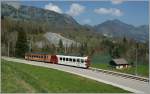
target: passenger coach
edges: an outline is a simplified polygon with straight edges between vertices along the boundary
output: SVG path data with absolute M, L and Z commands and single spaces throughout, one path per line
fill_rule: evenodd
M 60 55 L 56 55 L 58 60 L 58 64 L 68 65 L 73 66 L 81 67 L 88 68 L 90 65 L 90 61 L 88 57 L 87 55 L 87 57 L 83 57 L 71 56 Z
M 88 56 L 86 57 L 82 57 L 72 56 L 58 55 L 53 55 L 46 53 L 26 53 L 25 55 L 25 59 L 28 60 L 38 61 L 50 63 L 57 64 L 66 65 L 80 67 L 84 68 L 88 68 L 90 65 L 90 61 Z
M 47 53 L 27 53 L 25 54 L 25 58 L 26 60 L 39 61 L 44 62 L 57 64 L 58 62 L 56 55 L 52 55 Z

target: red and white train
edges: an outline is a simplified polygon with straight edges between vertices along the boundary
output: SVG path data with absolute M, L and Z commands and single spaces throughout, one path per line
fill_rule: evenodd
M 90 65 L 90 61 L 88 56 L 86 57 L 82 57 L 72 56 L 58 55 L 53 55 L 45 53 L 26 53 L 25 55 L 25 59 L 28 60 L 38 61 L 50 63 L 57 64 L 67 65 L 72 66 L 84 68 L 88 68 Z

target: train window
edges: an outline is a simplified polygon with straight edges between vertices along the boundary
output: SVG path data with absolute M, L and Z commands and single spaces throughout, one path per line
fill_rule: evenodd
M 80 62 L 79 58 L 78 60 L 77 58 L 77 62 Z
M 62 60 L 62 57 L 60 57 L 60 60 Z
M 65 61 L 65 58 L 63 58 L 63 61 Z
M 84 63 L 84 61 L 85 60 L 81 59 L 81 63 Z
M 46 56 L 43 57 L 46 58 Z
M 68 61 L 68 58 L 66 58 L 66 61 Z
M 43 56 L 40 57 L 43 58 Z
M 75 58 L 74 60 L 73 58 L 73 62 L 76 62 Z
M 69 61 L 72 61 L 71 57 L 70 59 L 69 57 Z

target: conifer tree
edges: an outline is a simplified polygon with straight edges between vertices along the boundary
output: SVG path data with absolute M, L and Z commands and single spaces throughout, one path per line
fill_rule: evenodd
M 59 41 L 59 45 L 58 43 L 59 47 L 59 53 L 61 53 L 62 55 L 63 51 L 63 43 L 61 39 Z
M 16 44 L 16 48 L 15 46 L 16 50 L 15 48 L 16 57 L 24 57 L 25 53 L 28 52 L 29 48 L 27 41 L 27 39 L 26 32 L 20 27 L 19 26 L 18 32 L 18 36 Z

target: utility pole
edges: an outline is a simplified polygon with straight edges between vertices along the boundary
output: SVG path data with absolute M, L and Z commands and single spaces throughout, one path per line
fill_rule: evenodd
M 67 52 L 67 45 L 66 43 L 65 50 L 65 55 Z
M 31 52 L 32 48 L 32 37 L 28 39 L 29 47 L 29 52 Z
M 30 53 L 32 50 L 32 43 L 33 37 L 31 35 L 30 44 Z
M 136 77 L 138 75 L 137 70 L 137 69 L 138 63 L 137 65 L 138 61 L 137 58 L 138 60 L 138 43 L 136 43 L 136 59 L 135 72 Z
M 29 52 L 31 52 L 31 40 L 28 41 L 30 41 L 29 46 Z

